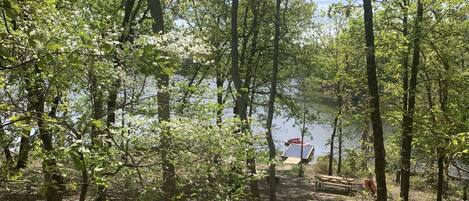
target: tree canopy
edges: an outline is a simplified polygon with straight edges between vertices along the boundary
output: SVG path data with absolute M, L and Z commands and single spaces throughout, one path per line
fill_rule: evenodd
M 442 0 L 332 1 L 326 6 L 311 0 L 199 0 L 195 1 L 145 0 L 2 0 L 0 4 L 0 144 L 2 151 L 0 158 L 0 199 L 17 200 L 25 196 L 50 201 L 73 200 L 282 200 L 282 180 L 286 178 L 282 172 L 282 135 L 277 128 L 287 125 L 283 119 L 294 119 L 302 135 L 311 135 L 315 147 L 315 131 L 307 128 L 313 123 L 329 126 L 327 153 L 314 153 L 314 159 L 298 167 L 303 180 L 314 177 L 304 167 L 312 169 L 313 173 L 352 177 L 359 181 L 370 179 L 377 183 L 377 197 L 364 199 L 393 200 L 423 200 L 416 191 L 422 191 L 437 200 L 467 199 L 469 179 L 469 3 L 463 0 Z

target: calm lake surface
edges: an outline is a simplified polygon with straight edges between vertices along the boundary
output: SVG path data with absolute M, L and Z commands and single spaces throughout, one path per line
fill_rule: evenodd
M 313 145 L 315 149 L 313 161 L 316 161 L 317 157 L 321 155 L 328 155 L 330 150 L 330 146 L 329 144 L 331 135 L 333 131 L 332 120 L 330 120 L 331 123 L 310 122 L 306 124 L 308 133 L 304 138 L 305 142 Z M 274 140 L 276 144 L 277 150 L 282 151 L 285 149 L 284 142 L 292 138 L 301 138 L 301 127 L 295 124 L 295 120 L 284 117 L 276 117 L 273 122 L 274 124 L 273 134 Z M 357 146 L 359 141 L 357 133 L 350 133 L 353 132 L 357 132 L 350 129 L 344 129 L 343 132 L 344 135 L 343 140 L 343 148 L 354 148 Z M 337 150 L 338 140 L 336 136 L 335 141 L 335 153 Z

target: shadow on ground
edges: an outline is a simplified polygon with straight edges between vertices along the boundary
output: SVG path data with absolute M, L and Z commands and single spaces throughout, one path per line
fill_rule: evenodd
M 341 189 L 330 187 L 326 187 L 320 190 L 315 190 L 315 185 L 313 181 L 313 175 L 306 174 L 304 177 L 299 177 L 296 175 L 292 174 L 291 170 L 283 169 L 285 170 L 277 170 L 277 177 L 279 177 L 279 183 L 277 186 L 277 200 L 282 201 L 311 201 L 315 200 L 320 201 L 344 201 L 355 200 L 353 196 L 349 195 L 348 192 L 343 189 Z M 268 190 L 269 190 L 267 181 L 262 181 L 260 186 L 263 200 L 268 200 Z

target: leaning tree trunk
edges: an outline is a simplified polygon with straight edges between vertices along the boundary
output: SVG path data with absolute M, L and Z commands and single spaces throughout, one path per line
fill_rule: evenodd
M 371 0 L 363 0 L 364 8 L 365 39 L 366 43 L 366 53 L 367 75 L 369 95 L 371 96 L 370 105 L 371 112 L 370 113 L 370 118 L 372 123 L 374 139 L 375 163 L 375 170 L 377 186 L 377 201 L 386 201 L 387 199 L 386 179 L 385 170 L 385 153 L 382 123 L 380 113 L 380 99 L 378 86 L 378 82 L 376 74 L 375 47 L 374 43 L 373 20 L 373 13 Z
M 417 0 L 417 16 L 414 30 L 415 32 L 413 40 L 413 57 L 411 69 L 411 76 L 409 85 L 408 106 L 407 111 L 404 117 L 403 122 L 403 134 L 402 138 L 401 159 L 401 193 L 400 195 L 404 201 L 409 201 L 410 177 L 410 166 L 412 143 L 413 118 L 415 105 L 416 93 L 417 79 L 420 56 L 421 29 L 421 24 L 423 16 L 423 6 L 420 0 Z

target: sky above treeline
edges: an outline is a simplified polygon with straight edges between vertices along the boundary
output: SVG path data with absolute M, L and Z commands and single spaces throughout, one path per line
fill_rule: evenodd
M 338 0 L 314 0 L 314 1 L 317 5 L 319 9 L 323 9 L 328 7 L 331 3 L 336 3 L 340 1 Z

